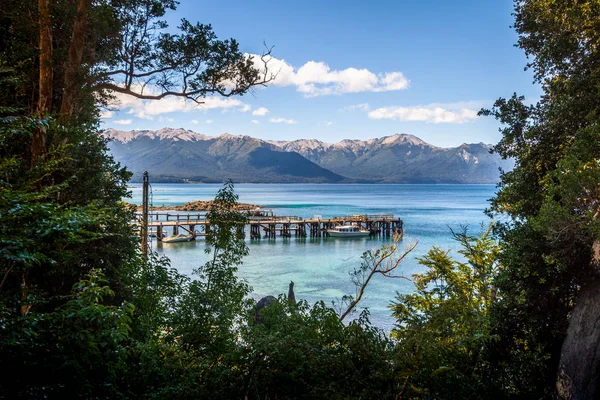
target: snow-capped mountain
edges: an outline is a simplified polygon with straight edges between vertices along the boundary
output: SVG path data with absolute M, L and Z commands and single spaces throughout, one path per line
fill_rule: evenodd
M 499 176 L 499 168 L 510 169 L 513 163 L 489 152 L 491 146 L 484 144 L 464 144 L 455 148 L 440 148 L 427 143 L 413 135 L 401 134 L 366 140 L 343 140 L 337 143 L 327 143 L 314 139 L 304 139 L 292 141 L 267 141 L 251 137 L 226 134 L 212 137 L 181 129 L 164 128 L 157 131 L 121 131 L 110 129 L 102 134 L 110 140 L 109 146 L 115 158 L 134 172 L 134 180 L 146 169 L 158 180 L 181 181 L 186 180 L 208 182 L 230 178 L 237 182 L 351 182 L 396 183 L 496 183 Z

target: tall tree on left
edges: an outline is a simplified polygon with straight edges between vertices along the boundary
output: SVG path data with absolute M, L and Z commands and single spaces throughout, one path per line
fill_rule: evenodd
M 38 0 L 39 24 L 39 95 L 37 107 L 38 118 L 42 118 L 50 113 L 52 104 L 53 70 L 52 63 L 52 37 L 51 14 L 49 0 Z M 32 165 L 35 165 L 36 160 L 43 156 L 46 152 L 45 127 L 41 126 L 33 131 L 31 150 L 32 154 Z
M 108 155 L 105 140 L 98 134 L 99 106 L 108 104 L 115 92 L 153 101 L 174 95 L 200 104 L 207 95 L 227 96 L 240 95 L 272 79 L 266 71 L 255 67 L 262 64 L 241 52 L 236 40 L 217 40 L 210 26 L 182 21 L 176 34 L 162 19 L 167 11 L 175 9 L 177 2 L 173 0 L 1 0 L 0 5 L 0 321 L 0 370 L 7 371 L 0 376 L 0 398 L 107 398 L 124 397 L 117 388 L 122 377 L 123 345 L 130 332 L 140 332 L 141 310 L 153 308 L 139 300 L 139 290 L 144 284 L 140 276 L 155 267 L 140 256 L 139 241 L 130 223 L 133 216 L 123 203 L 130 174 Z M 139 305 L 134 313 L 129 303 Z
M 170 29 L 163 16 L 178 5 L 176 0 L 3 0 L 0 4 L 0 188 L 0 215 L 2 219 L 0 257 L 0 297 L 12 286 L 20 288 L 21 313 L 26 314 L 33 303 L 29 300 L 37 290 L 51 297 L 64 294 L 92 268 L 100 264 L 109 281 L 126 288 L 124 260 L 131 263 L 137 251 L 128 222 L 128 212 L 118 203 L 127 192 L 126 183 L 129 175 L 107 155 L 104 140 L 97 134 L 100 106 L 107 105 L 117 93 L 149 101 L 174 96 L 201 104 L 206 96 L 227 96 L 242 95 L 255 87 L 268 83 L 274 76 L 267 71 L 268 52 L 256 59 L 241 52 L 236 39 L 219 40 L 210 26 L 182 20 L 177 31 Z M 118 297 L 121 293 L 118 287 L 113 287 Z

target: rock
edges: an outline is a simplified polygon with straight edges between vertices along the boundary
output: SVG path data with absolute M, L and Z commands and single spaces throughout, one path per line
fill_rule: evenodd
M 210 211 L 213 206 L 213 200 L 197 200 L 195 201 L 188 202 L 182 205 L 164 206 L 155 206 L 151 208 L 151 211 Z M 245 203 L 237 203 L 234 209 L 241 211 L 250 211 L 259 212 L 261 208 L 257 205 Z M 141 210 L 141 206 L 137 206 L 138 211 Z
M 259 300 L 255 307 L 254 314 L 255 319 L 254 321 L 254 325 L 261 324 L 264 322 L 260 316 L 260 312 L 263 308 L 267 307 L 272 303 L 277 301 L 276 297 L 271 296 L 267 296 Z
M 600 280 L 595 280 L 583 287 L 578 294 L 572 313 L 566 337 L 563 343 L 556 386 L 559 398 L 571 400 L 596 399 L 600 398 Z

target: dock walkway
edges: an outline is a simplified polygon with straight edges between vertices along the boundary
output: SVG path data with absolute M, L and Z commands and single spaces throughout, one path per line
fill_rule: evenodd
M 295 216 L 276 216 L 270 211 L 249 214 L 247 223 L 245 228 L 249 226 L 250 238 L 257 240 L 262 238 L 291 237 L 328 237 L 327 230 L 340 225 L 355 225 L 367 230 L 373 235 L 388 237 L 394 234 L 403 234 L 403 221 L 392 214 L 374 214 L 339 216 L 328 218 L 315 217 L 306 219 Z M 204 236 L 210 231 L 210 223 L 206 212 L 172 213 L 159 213 L 149 213 L 148 228 L 160 241 L 167 229 L 172 230 L 172 234 L 179 234 L 181 229 L 195 237 Z

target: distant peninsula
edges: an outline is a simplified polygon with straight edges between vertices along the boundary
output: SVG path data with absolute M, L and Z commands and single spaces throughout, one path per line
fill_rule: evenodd
M 152 211 L 191 211 L 195 212 L 200 211 L 210 211 L 213 207 L 213 200 L 196 200 L 194 201 L 188 202 L 182 205 L 152 205 Z M 246 203 L 237 202 L 234 209 L 241 211 L 256 211 L 261 209 L 262 207 L 258 205 Z M 142 209 L 142 205 L 129 204 L 127 205 L 136 209 L 134 210 L 141 211 Z
M 491 146 L 483 143 L 466 144 L 453 148 L 436 147 L 411 134 L 399 134 L 366 140 L 344 140 L 333 144 L 314 139 L 304 139 L 292 141 L 268 141 L 247 136 L 224 134 L 217 136 L 207 136 L 183 129 L 164 128 L 156 131 L 145 130 L 125 131 L 110 129 L 103 132 L 103 136 L 109 140 L 109 149 L 116 160 L 133 172 L 133 181 L 140 181 L 143 171 L 148 171 L 154 182 L 175 183 L 213 183 L 231 179 L 237 183 L 427 183 L 486 184 L 498 182 L 500 169 L 507 170 L 512 168 L 513 162 L 490 153 Z

